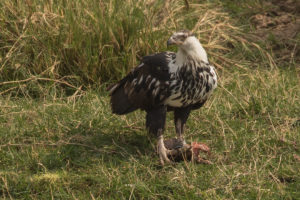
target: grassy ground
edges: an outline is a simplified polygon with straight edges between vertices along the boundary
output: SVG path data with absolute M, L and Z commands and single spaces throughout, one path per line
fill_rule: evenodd
M 299 83 L 294 70 L 280 70 L 242 69 L 224 72 L 221 85 L 206 106 L 200 110 L 193 112 L 187 125 L 186 139 L 208 143 L 212 150 L 212 165 L 198 165 L 190 163 L 181 163 L 161 168 L 154 148 L 155 141 L 147 137 L 144 128 L 144 113 L 138 112 L 122 117 L 111 115 L 107 95 L 103 92 L 85 92 L 80 96 L 55 99 L 48 99 L 43 101 L 25 98 L 17 100 L 2 98 L 1 103 L 2 112 L 0 116 L 1 124 L 0 134 L 1 140 L 1 189 L 2 197 L 10 198 L 57 199 L 90 199 L 95 198 L 132 199 L 194 199 L 198 198 L 211 199 L 299 199 L 300 171 L 299 156 L 300 127 L 299 122 L 300 94 Z M 174 129 L 170 114 L 166 133 L 169 137 L 174 135 Z
M 245 17 L 241 16 L 241 21 L 236 20 L 236 12 L 240 15 L 244 12 L 228 2 L 221 4 L 215 0 L 204 4 L 190 5 L 190 17 L 195 18 L 196 9 L 201 12 L 196 15 L 211 24 L 196 20 L 182 28 L 196 29 L 208 51 L 211 59 L 218 69 L 219 86 L 210 100 L 202 109 L 193 112 L 187 124 L 186 137 L 188 141 L 200 141 L 209 145 L 212 150 L 211 160 L 213 165 L 195 164 L 182 162 L 172 166 L 161 167 L 155 152 L 155 140 L 148 137 L 144 127 L 144 112 L 137 112 L 124 116 L 111 115 L 108 96 L 103 87 L 91 84 L 96 80 L 107 79 L 99 70 L 92 79 L 84 69 L 79 73 L 68 65 L 51 66 L 56 61 L 61 63 L 66 61 L 63 53 L 53 54 L 55 48 L 62 50 L 61 46 L 50 48 L 48 54 L 43 51 L 44 60 L 39 57 L 34 57 L 32 67 L 46 67 L 38 71 L 29 69 L 26 58 L 28 52 L 22 49 L 27 40 L 23 43 L 9 40 L 2 40 L 1 69 L 0 102 L 0 196 L 4 199 L 200 199 L 300 199 L 300 102 L 299 67 L 290 60 L 280 64 L 266 51 L 243 34 L 251 28 Z M 113 62 L 119 64 L 107 72 L 115 73 L 114 78 L 121 76 L 144 54 L 164 49 L 164 43 L 170 31 L 163 30 L 163 26 L 155 26 L 159 32 L 152 31 L 144 35 L 150 44 L 134 43 L 136 51 L 125 51 L 122 58 L 122 49 L 116 52 L 106 51 L 117 57 Z M 174 20 L 171 26 L 172 30 L 181 25 L 189 12 L 183 2 L 173 7 L 179 6 L 181 10 L 172 14 L 164 23 Z M 73 42 L 75 51 L 86 45 L 81 53 L 90 59 L 81 62 L 92 69 L 99 60 L 92 60 L 93 53 L 87 51 L 89 44 L 83 44 L 79 38 Z M 175 132 L 170 112 L 167 122 L 166 135 L 172 137 Z M 101 9 L 91 4 L 83 4 L 81 11 L 78 3 L 76 12 Z M 77 28 L 89 24 L 92 28 L 94 21 L 79 22 Z M 161 16 L 155 6 L 148 16 Z M 217 17 L 205 17 L 207 7 Z M 239 30 L 227 22 L 243 23 Z M 25 1 L 32 2 L 32 9 L 42 9 L 35 6 L 38 1 Z M 11 1 L 1 1 L 1 5 L 8 6 Z M 201 32 L 197 24 L 202 28 L 207 27 L 208 32 Z M 67 67 L 67 74 L 61 72 L 61 67 Z M 102 64 L 100 69 L 107 69 L 108 63 Z M 78 29 L 78 37 L 84 37 L 82 32 Z M 64 27 L 64 21 L 60 21 L 58 27 Z M 49 61 L 49 66 L 40 64 L 45 61 Z M 135 5 L 136 1 L 128 1 L 129 5 Z M 245 16 L 252 13 L 245 8 Z M 156 49 L 151 49 L 158 39 Z M 50 38 L 58 35 L 48 33 Z M 77 58 L 82 54 L 71 54 Z M 182 12 L 186 12 L 184 17 L 180 18 Z M 77 30 L 75 24 L 71 32 Z M 10 13 L 16 8 L 11 6 Z M 17 73 L 11 73 L 12 67 Z M 55 45 L 49 40 L 47 44 Z M 62 7 L 56 6 L 53 11 Z M 231 16 L 230 9 L 235 11 Z M 68 78 L 74 72 L 74 77 Z M 124 67 L 120 64 L 123 59 Z M 164 5 L 157 3 L 157 7 Z M 2 17 L 5 13 L 1 9 Z M 150 28 L 146 26 L 140 30 Z M 88 32 L 93 36 L 94 32 Z

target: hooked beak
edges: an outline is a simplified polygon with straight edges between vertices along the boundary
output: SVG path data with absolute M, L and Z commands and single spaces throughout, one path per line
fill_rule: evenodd
M 173 45 L 176 44 L 176 43 L 172 37 L 168 39 L 170 40 L 167 41 L 167 46 Z

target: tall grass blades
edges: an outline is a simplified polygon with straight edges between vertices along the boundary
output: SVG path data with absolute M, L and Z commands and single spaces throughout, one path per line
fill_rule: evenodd
M 73 1 L 69 0 L 57 1 L 50 0 L 46 1 L 34 0 L 19 1 L 1 0 L 0 5 L 0 81 L 5 82 L 0 85 L 1 92 L 34 96 L 39 96 L 49 90 L 55 93 L 55 88 L 67 88 L 72 91 L 77 87 L 98 85 L 106 81 L 118 79 L 132 68 L 137 65 L 142 56 L 148 54 L 166 50 L 166 42 L 171 33 L 180 29 L 189 29 L 195 32 L 211 56 L 211 61 L 219 68 L 236 65 L 234 59 L 240 60 L 241 54 L 229 59 L 227 55 L 232 54 L 230 47 L 235 46 L 246 51 L 251 44 L 241 37 L 237 28 L 230 24 L 230 20 L 226 13 L 220 11 L 219 6 L 211 3 L 198 3 L 198 1 L 180 1 L 128 0 L 124 1 L 112 0 L 81 0 Z M 246 61 L 240 65 L 246 64 L 250 60 Z

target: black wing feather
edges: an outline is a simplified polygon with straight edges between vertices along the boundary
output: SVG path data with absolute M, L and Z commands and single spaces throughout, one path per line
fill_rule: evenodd
M 163 52 L 161 53 L 155 54 L 143 57 L 142 61 L 144 64 L 149 66 L 150 71 L 151 75 L 159 80 L 169 80 L 170 77 L 168 63 L 169 65 L 170 59 L 170 57 L 174 57 L 172 55 L 176 53 L 164 52 Z
M 143 57 L 141 65 L 135 68 L 125 77 L 116 84 L 110 88 L 111 100 L 111 104 L 113 112 L 119 114 L 125 114 L 139 108 L 144 110 L 148 110 L 153 109 L 160 106 L 163 102 L 170 94 L 169 85 L 170 77 L 168 64 L 174 56 L 174 53 L 164 52 Z

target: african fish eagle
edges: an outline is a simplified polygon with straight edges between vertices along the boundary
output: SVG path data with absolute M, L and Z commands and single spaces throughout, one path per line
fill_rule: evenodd
M 217 78 L 215 69 L 208 61 L 206 52 L 197 38 L 189 31 L 184 30 L 174 33 L 167 42 L 167 45 L 177 45 L 178 49 L 177 53 L 171 52 L 163 52 L 150 55 L 143 57 L 141 64 L 136 67 L 125 77 L 117 83 L 108 88 L 111 98 L 111 107 L 113 113 L 121 115 L 129 113 L 138 109 L 146 111 L 146 127 L 150 133 L 157 137 L 157 149 L 162 166 L 166 162 L 171 162 L 167 156 L 169 150 L 164 146 L 163 134 L 166 118 L 166 112 L 173 111 L 174 115 L 175 128 L 177 137 L 183 143 L 180 145 L 186 144 L 183 135 L 185 124 L 191 111 L 200 108 L 207 100 L 213 91 L 217 86 Z

